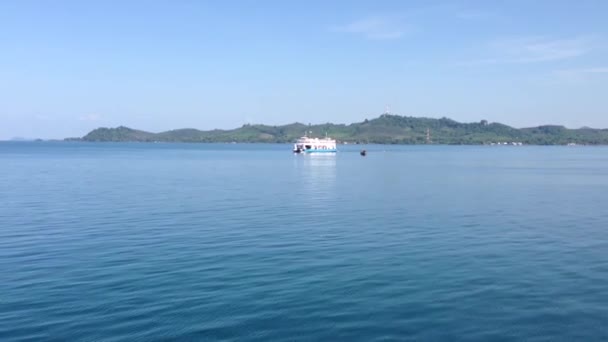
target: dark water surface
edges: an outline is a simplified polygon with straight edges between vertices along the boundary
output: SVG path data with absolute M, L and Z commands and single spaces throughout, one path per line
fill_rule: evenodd
M 366 146 L 368 157 L 358 156 L 358 147 L 344 146 L 336 156 L 293 156 L 288 145 L 91 144 L 75 143 L 0 143 L 0 341 L 151 341 L 156 340 L 355 341 L 434 340 L 591 341 L 608 340 L 608 147 L 530 147 Z

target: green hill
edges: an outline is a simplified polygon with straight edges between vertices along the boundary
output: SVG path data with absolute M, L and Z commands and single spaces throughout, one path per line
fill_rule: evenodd
M 484 120 L 477 123 L 461 123 L 447 118 L 435 119 L 384 114 L 377 118 L 347 125 L 330 123 L 311 125 L 296 123 L 281 126 L 253 125 L 248 124 L 236 129 L 203 131 L 195 129 L 180 129 L 157 133 L 152 133 L 120 126 L 116 128 L 97 128 L 79 140 L 85 141 L 114 142 L 265 142 L 288 143 L 309 132 L 314 136 L 325 136 L 326 133 L 340 142 L 363 143 L 396 144 L 487 144 L 501 142 L 521 142 L 525 144 L 556 145 L 574 143 L 579 144 L 602 145 L 608 144 L 608 130 L 587 128 L 569 129 L 562 126 L 546 126 L 518 129 L 498 123 L 489 123 Z M 427 141 L 427 130 L 430 135 L 430 141 Z

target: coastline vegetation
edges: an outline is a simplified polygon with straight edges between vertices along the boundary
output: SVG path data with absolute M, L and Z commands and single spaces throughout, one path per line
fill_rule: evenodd
M 350 124 L 310 124 L 296 123 L 279 126 L 256 124 L 246 124 L 239 128 L 228 130 L 214 130 L 204 131 L 188 128 L 155 133 L 138 130 L 122 126 L 115 128 L 97 128 L 81 138 L 70 138 L 65 140 L 72 140 L 98 142 L 149 142 L 252 143 L 266 142 L 271 143 L 290 143 L 307 133 L 313 136 L 323 137 L 327 134 L 341 143 L 413 144 L 442 144 L 475 145 L 498 143 L 517 143 L 539 145 L 564 145 L 569 144 L 592 145 L 608 145 L 608 129 L 595 129 L 589 128 L 569 129 L 562 126 L 550 125 L 519 129 L 498 123 L 490 123 L 485 120 L 474 123 L 462 123 L 446 118 L 440 119 L 383 114 L 377 118 Z

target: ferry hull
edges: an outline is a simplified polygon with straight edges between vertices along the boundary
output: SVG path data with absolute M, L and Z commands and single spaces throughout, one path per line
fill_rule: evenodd
M 307 151 L 303 151 L 303 153 L 308 154 L 313 154 L 320 153 L 324 154 L 331 153 L 335 153 L 338 151 L 336 150 L 305 150 Z

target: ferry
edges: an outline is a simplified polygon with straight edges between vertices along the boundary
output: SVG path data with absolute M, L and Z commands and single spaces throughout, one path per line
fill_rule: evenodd
M 327 137 L 321 139 L 317 138 L 312 138 L 307 136 L 303 136 L 297 140 L 293 147 L 293 153 L 333 153 L 337 152 L 335 140 Z

